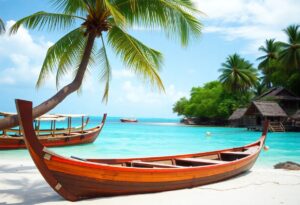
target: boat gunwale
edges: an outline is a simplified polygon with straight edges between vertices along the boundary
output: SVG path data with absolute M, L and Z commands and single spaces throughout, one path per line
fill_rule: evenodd
M 254 159 L 259 154 L 260 150 L 258 148 L 258 151 L 254 153 L 237 160 L 231 161 L 229 161 L 223 164 L 212 164 L 201 166 L 182 167 L 174 168 L 150 168 L 142 167 L 144 168 L 132 167 L 120 166 L 116 166 L 112 164 L 108 164 L 97 162 L 87 161 L 83 161 L 66 157 L 59 155 L 52 155 L 51 158 L 52 161 L 55 161 L 60 163 L 83 167 L 97 169 L 101 169 L 118 171 L 139 172 L 165 172 L 192 171 L 208 169 L 215 167 L 224 167 L 231 166 L 237 164 L 242 163 L 246 161 L 251 161 L 253 157 Z M 181 155 L 174 155 L 174 159 L 178 157 L 179 158 L 183 156 Z M 144 158 L 138 158 L 138 159 L 142 160 Z M 231 149 L 230 150 L 226 150 L 226 151 L 230 151 Z

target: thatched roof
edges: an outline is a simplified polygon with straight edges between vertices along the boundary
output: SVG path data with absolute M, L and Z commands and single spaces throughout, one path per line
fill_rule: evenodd
M 287 117 L 287 115 L 283 109 L 278 105 L 279 104 L 275 102 L 261 101 L 253 101 L 251 105 L 247 110 L 246 113 L 254 106 L 255 106 L 262 116 L 269 117 Z
M 243 117 L 245 113 L 247 110 L 247 108 L 239 108 L 237 109 L 236 109 L 228 119 L 229 120 L 237 120 Z
M 298 110 L 290 117 L 294 119 L 300 120 L 300 110 Z
M 259 96 L 254 99 L 257 100 L 262 100 L 266 99 L 271 98 L 275 100 L 287 100 L 296 101 L 300 101 L 300 97 L 299 97 L 290 91 L 285 88 L 281 87 L 273 87 L 275 88 L 271 88 Z

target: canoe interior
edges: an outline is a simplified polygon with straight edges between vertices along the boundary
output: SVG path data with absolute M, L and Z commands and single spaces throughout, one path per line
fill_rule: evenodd
M 89 162 L 99 163 L 108 165 L 113 166 L 129 167 L 148 168 L 172 168 L 193 167 L 197 167 L 211 165 L 225 164 L 228 162 L 239 160 L 250 156 L 260 151 L 260 146 L 261 142 L 260 141 L 248 146 L 230 149 L 223 150 L 212 152 L 200 153 L 181 155 L 170 156 L 154 157 L 139 158 L 109 159 L 85 159 L 75 156 L 71 156 L 71 158 L 78 160 Z

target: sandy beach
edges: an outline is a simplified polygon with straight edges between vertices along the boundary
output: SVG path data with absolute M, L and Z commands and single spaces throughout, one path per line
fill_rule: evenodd
M 202 204 L 247 204 L 266 205 L 270 204 L 274 205 L 278 204 L 299 205 L 300 201 L 300 172 L 294 171 L 277 170 L 264 168 L 254 167 L 248 172 L 242 175 L 226 181 L 209 185 L 188 189 L 158 193 L 135 195 L 128 196 L 110 197 L 92 199 L 76 202 L 76 204 L 100 204 L 104 205 L 127 204 L 151 205 L 156 204 L 171 205 Z M 74 204 L 63 199 L 51 189 L 42 177 L 34 165 L 32 161 L 28 160 L 20 161 L 10 161 L 0 160 L 0 204 Z

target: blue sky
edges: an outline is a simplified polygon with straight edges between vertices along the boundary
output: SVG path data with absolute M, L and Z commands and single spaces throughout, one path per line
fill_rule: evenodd
M 98 115 L 106 111 L 110 116 L 145 117 L 177 117 L 172 111 L 172 105 L 181 97 L 188 96 L 190 89 L 194 86 L 200 86 L 209 81 L 217 79 L 219 75 L 218 70 L 229 54 L 238 53 L 248 60 L 256 65 L 256 58 L 260 56 L 258 48 L 268 38 L 275 38 L 279 40 L 286 40 L 284 34 L 281 30 L 291 24 L 300 23 L 299 11 L 300 5 L 300 0 L 226 0 L 194 0 L 196 6 L 206 14 L 199 17 L 204 26 L 202 36 L 198 39 L 192 40 L 187 48 L 182 48 L 178 42 L 168 38 L 159 31 L 151 31 L 144 28 L 137 28 L 130 31 L 132 35 L 146 44 L 162 52 L 164 56 L 164 64 L 161 76 L 166 88 L 166 93 L 161 93 L 152 88 L 149 84 L 145 83 L 128 70 L 113 53 L 109 51 L 110 62 L 113 68 L 113 76 L 108 104 L 106 105 L 101 102 L 103 91 L 103 85 L 99 81 L 96 67 L 87 75 L 81 94 L 74 93 L 56 108 L 52 113 L 84 113 Z M 13 36 L 4 35 L 0 37 L 0 111 L 15 111 L 14 98 L 20 98 L 30 100 L 36 105 L 53 95 L 56 91 L 54 77 L 49 77 L 44 86 L 37 90 L 35 85 L 39 71 L 48 47 L 68 31 L 47 32 L 47 30 L 39 31 L 29 31 L 22 27 L 19 32 Z M 8 28 L 14 21 L 38 11 L 55 11 L 48 0 L 0 0 L 0 16 L 6 23 Z M 71 82 L 71 74 L 64 79 L 62 85 Z

